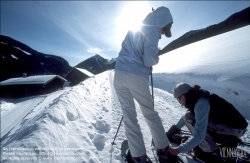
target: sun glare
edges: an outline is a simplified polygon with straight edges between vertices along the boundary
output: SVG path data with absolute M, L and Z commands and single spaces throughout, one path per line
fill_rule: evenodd
M 128 30 L 134 30 L 132 31 L 138 30 L 140 29 L 142 20 L 147 16 L 147 14 L 151 12 L 151 8 L 148 4 L 147 2 L 142 2 L 136 1 L 138 2 L 128 2 L 130 3 L 126 6 L 122 7 L 122 9 L 119 16 L 118 15 L 117 24 L 117 28 L 119 40 L 123 40 Z

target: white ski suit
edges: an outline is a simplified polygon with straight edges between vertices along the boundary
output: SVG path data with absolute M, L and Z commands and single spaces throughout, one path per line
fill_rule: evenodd
M 160 29 L 173 22 L 173 19 L 168 8 L 164 7 L 159 7 L 153 12 L 149 13 L 143 21 L 143 25 L 140 30 L 135 32 L 129 30 L 122 44 L 122 48 L 117 59 L 115 69 L 114 84 L 117 95 L 120 102 L 123 115 L 123 122 L 125 126 L 128 143 L 133 157 L 138 157 L 146 154 L 146 151 L 141 130 L 137 118 L 137 112 L 136 114 L 134 99 L 138 102 L 143 115 L 150 129 L 155 145 L 158 149 L 162 149 L 168 146 L 169 142 L 165 134 L 165 131 L 158 113 L 154 111 L 153 100 L 149 90 L 148 79 L 150 72 L 150 67 L 158 63 L 159 62 L 158 51 L 158 43 L 161 36 Z

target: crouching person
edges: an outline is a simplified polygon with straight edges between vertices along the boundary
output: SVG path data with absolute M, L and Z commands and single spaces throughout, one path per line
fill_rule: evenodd
M 219 149 L 218 145 L 221 147 L 225 147 L 236 148 L 239 142 L 239 139 L 246 131 L 248 124 L 246 120 L 238 111 L 233 105 L 217 95 L 209 92 L 200 88 L 200 86 L 196 85 L 193 87 L 186 83 L 180 83 L 175 86 L 173 90 L 174 96 L 179 102 L 181 104 L 187 108 L 188 110 L 183 117 L 179 120 L 177 124 L 172 126 L 166 133 L 170 141 L 174 134 L 178 133 L 182 127 L 186 126 L 192 135 L 187 141 L 181 144 L 177 147 L 170 147 L 168 151 L 173 155 L 176 155 L 180 153 L 185 153 L 194 148 L 195 155 L 202 160 L 206 162 L 211 162 L 220 159 Z

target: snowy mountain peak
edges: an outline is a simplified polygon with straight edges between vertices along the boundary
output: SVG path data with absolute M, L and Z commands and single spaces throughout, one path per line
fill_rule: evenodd
M 102 58 L 99 54 L 98 54 L 97 54 L 93 57 Z
M 111 64 L 113 63 L 116 62 L 116 58 L 112 58 L 112 59 L 108 61 L 110 65 Z
M 98 54 L 95 55 L 82 62 L 75 66 L 79 68 L 85 69 L 94 74 L 98 74 L 110 69 L 113 69 L 115 64 L 115 59 L 112 58 L 111 60 L 106 59 L 101 56 Z

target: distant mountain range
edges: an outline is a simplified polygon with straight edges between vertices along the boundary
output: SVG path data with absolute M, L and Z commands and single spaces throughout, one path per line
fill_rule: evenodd
M 0 62 L 1 70 L 0 81 L 2 81 L 11 78 L 18 77 L 22 77 L 24 73 L 28 76 L 39 75 L 47 75 L 52 74 L 59 75 L 64 78 L 72 68 L 67 61 L 63 58 L 58 56 L 41 53 L 18 41 L 6 36 L 0 35 Z M 94 74 L 97 74 L 105 71 L 109 69 L 113 69 L 115 65 L 115 59 L 108 60 L 104 58 L 97 54 L 96 55 L 82 62 L 75 66 L 76 67 L 85 69 Z
M 15 77 L 21 77 L 24 72 L 29 76 L 31 75 L 54 74 L 64 77 L 72 68 L 65 59 L 61 57 L 53 55 L 44 54 L 35 50 L 24 44 L 9 37 L 0 35 L 0 60 L 1 70 L 0 81 Z M 201 40 L 221 34 L 245 26 L 250 25 L 250 7 L 245 9 L 232 15 L 225 20 L 217 24 L 201 29 L 189 31 L 177 39 L 168 44 L 167 46 L 162 49 L 162 53 L 166 53 L 173 50 L 178 48 Z M 97 74 L 105 71 L 109 69 L 113 69 L 115 66 L 115 59 L 108 60 L 97 54 L 95 56 L 91 57 L 75 66 L 76 67 L 85 69 L 94 74 Z
M 53 55 L 44 54 L 37 51 L 22 43 L 11 38 L 6 36 L 0 35 L 0 60 L 1 70 L 0 81 L 15 77 L 22 77 L 22 74 L 25 73 L 29 76 L 38 75 L 45 75 L 54 74 L 62 76 L 62 77 L 68 73 L 71 69 L 72 68 L 66 60 L 61 57 Z
M 177 39 L 168 44 L 167 46 L 162 49 L 161 53 L 166 53 L 173 50 L 186 45 L 202 40 L 233 30 L 249 25 L 250 25 L 250 7 L 249 7 L 245 9 L 232 15 L 225 20 L 217 24 L 215 24 L 205 28 L 196 30 L 192 30 L 186 33 Z

